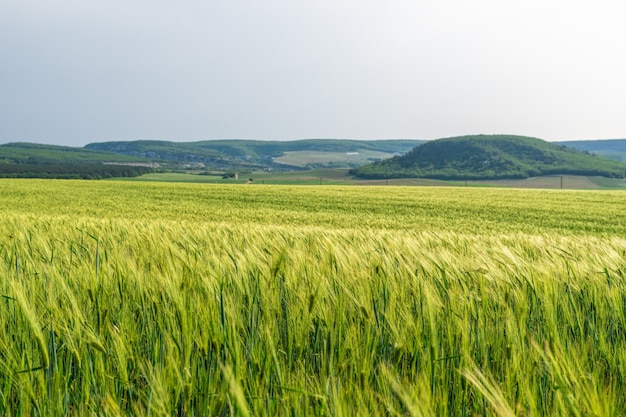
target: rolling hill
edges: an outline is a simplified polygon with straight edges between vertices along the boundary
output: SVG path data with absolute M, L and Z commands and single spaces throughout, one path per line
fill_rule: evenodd
M 412 140 L 355 140 L 311 139 L 292 141 L 220 140 L 189 142 L 152 141 L 146 140 L 91 143 L 83 148 L 25 143 L 11 143 L 0 146 L 0 176 L 33 176 L 99 178 L 140 174 L 145 170 L 128 170 L 129 165 L 148 169 L 156 163 L 167 169 L 197 169 L 227 172 L 257 171 L 271 169 L 280 171 L 335 168 L 353 168 L 350 172 L 358 178 L 376 179 L 397 178 L 468 179 L 472 180 L 517 179 L 553 174 L 615 177 L 624 177 L 626 165 L 615 160 L 626 160 L 626 140 L 604 140 L 551 143 L 535 138 L 507 135 L 478 135 L 428 141 Z
M 626 162 L 626 139 L 610 139 L 606 140 L 593 140 L 571 141 L 555 142 L 556 144 L 563 145 L 610 159 L 622 162 Z
M 562 174 L 613 177 L 623 177 L 626 171 L 626 164 L 607 159 L 561 145 L 550 143 L 536 138 L 508 135 L 475 135 L 434 140 L 415 148 L 406 154 L 352 169 L 350 173 L 360 178 L 427 178 L 451 180 L 464 178 L 474 180 L 527 178 L 536 176 Z
M 141 175 L 153 171 L 151 160 L 112 153 L 91 150 L 82 148 L 26 143 L 9 143 L 0 145 L 0 178 L 12 177 L 23 178 L 71 178 L 94 179 L 116 177 L 128 177 Z
M 158 160 L 173 162 L 202 164 L 215 169 L 261 169 L 265 168 L 282 169 L 293 169 L 331 167 L 353 167 L 397 154 L 403 154 L 425 141 L 417 140 L 348 140 L 326 139 L 306 139 L 293 141 L 227 140 L 214 140 L 193 142 L 145 141 L 103 142 L 86 145 L 86 149 L 110 152 L 131 156 L 152 158 Z M 356 155 L 368 155 L 365 159 L 356 157 Z
M 32 164 L 41 163 L 88 163 L 117 162 L 121 163 L 128 162 L 150 162 L 149 159 L 134 157 L 116 153 L 109 152 L 76 147 L 49 145 L 21 142 L 14 142 L 0 145 L 0 162 L 11 163 L 28 163 Z
M 165 169 L 198 169 L 227 172 L 273 170 L 282 171 L 305 170 L 313 168 L 351 168 L 407 152 L 424 141 L 416 140 L 354 140 L 308 139 L 293 141 L 220 140 L 192 142 L 178 142 L 141 140 L 92 143 L 82 148 L 18 142 L 0 145 L 0 176 L 72 178 L 98 178 L 127 175 L 148 170 L 157 165 Z M 137 167 L 132 171 L 127 167 Z

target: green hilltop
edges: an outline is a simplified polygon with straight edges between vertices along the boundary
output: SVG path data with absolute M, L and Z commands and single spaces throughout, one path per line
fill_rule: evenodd
M 494 179 L 519 179 L 539 176 L 560 174 L 611 177 L 623 177 L 626 171 L 626 164 L 604 158 L 564 146 L 551 143 L 535 138 L 510 135 L 475 135 L 441 139 L 428 142 L 415 148 L 406 154 L 352 169 L 351 174 L 361 178 L 379 179 L 384 178 L 426 178 L 450 180 L 461 179 L 481 180 Z

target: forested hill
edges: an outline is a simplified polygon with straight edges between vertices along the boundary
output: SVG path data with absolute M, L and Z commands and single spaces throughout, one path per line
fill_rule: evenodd
M 17 178 L 72 178 L 93 179 L 137 176 L 153 171 L 151 161 L 146 159 L 117 154 L 72 147 L 17 142 L 0 145 L 0 178 L 12 177 Z
M 556 144 L 563 145 L 576 149 L 589 152 L 606 158 L 624 162 L 626 162 L 626 139 L 610 139 L 606 140 L 587 140 L 573 141 L 555 142 Z
M 179 142 L 143 140 L 116 142 L 102 142 L 85 145 L 87 149 L 103 151 L 132 156 L 144 157 L 173 162 L 193 162 L 215 167 L 234 167 L 242 164 L 257 168 L 272 167 L 276 168 L 291 163 L 305 168 L 309 162 L 314 162 L 321 154 L 333 157 L 327 160 L 341 160 L 350 163 L 351 158 L 345 158 L 346 154 L 356 155 L 360 153 L 382 159 L 397 154 L 403 154 L 425 141 L 404 139 L 381 140 L 305 139 L 292 141 L 230 140 L 212 140 L 193 142 Z M 287 154 L 293 157 L 286 162 L 279 160 Z M 362 165 L 370 161 L 366 160 L 351 166 Z
M 128 162 L 151 162 L 145 158 L 130 157 L 125 155 L 76 147 L 51 145 L 22 142 L 13 142 L 0 145 L 0 162 L 9 163 L 25 164 L 60 163 L 90 163 L 113 162 L 125 163 Z
M 536 138 L 508 135 L 478 135 L 442 139 L 431 141 L 415 148 L 406 154 L 359 167 L 350 171 L 353 175 L 363 178 L 397 178 L 410 177 L 444 179 L 503 179 L 526 178 L 536 176 L 562 174 L 614 177 L 623 177 L 626 171 L 626 164 L 593 155 L 586 152 L 547 142 Z

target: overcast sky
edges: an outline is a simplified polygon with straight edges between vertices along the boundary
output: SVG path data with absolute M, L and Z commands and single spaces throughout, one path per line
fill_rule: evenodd
M 186 141 L 225 138 L 275 139 L 330 138 L 401 138 L 430 139 L 476 133 L 510 133 L 555 140 L 626 138 L 626 56 L 624 52 L 626 4 L 623 0 L 307 0 L 0 0 L 0 142 L 21 141 L 79 146 L 96 141 L 147 139 Z

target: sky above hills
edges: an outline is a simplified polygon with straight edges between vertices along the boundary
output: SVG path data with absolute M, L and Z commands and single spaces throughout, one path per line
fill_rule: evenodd
M 184 141 L 225 138 L 276 139 L 323 138 L 401 138 L 430 139 L 476 133 L 509 133 L 555 140 L 626 138 L 623 98 L 626 94 L 626 60 L 621 43 L 626 37 L 626 3 L 615 0 L 580 1 L 576 0 L 323 0 L 309 1 L 287 0 L 3 0 L 0 6 L 0 142 L 21 141 L 79 146 L 95 141 L 149 139 Z

